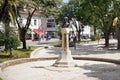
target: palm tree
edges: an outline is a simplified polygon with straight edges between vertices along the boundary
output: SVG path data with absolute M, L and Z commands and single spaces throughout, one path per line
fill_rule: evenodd
M 5 47 L 6 51 L 8 48 L 7 44 L 8 46 L 7 41 L 9 37 L 10 29 L 9 31 L 10 27 L 9 29 L 10 25 L 10 22 L 11 24 L 13 20 L 14 22 L 14 14 L 13 13 L 15 12 L 13 12 L 15 8 L 15 4 L 13 3 L 16 3 L 12 0 L 8 1 L 10 0 L 3 0 L 5 1 L 1 1 L 1 3 L 0 10 L 1 8 L 0 13 L 1 17 L 0 15 L 0 20 L 4 25 L 5 35 L 4 33 L 5 39 L 4 43 L 5 41 Z
M 11 44 L 13 44 L 13 42 L 15 35 L 14 35 L 10 33 L 14 31 L 10 31 L 12 30 L 10 26 L 13 24 L 14 26 L 15 24 L 15 18 L 14 14 L 15 16 L 14 12 L 15 12 L 17 8 L 16 7 L 18 4 L 17 5 L 18 1 L 16 0 L 1 0 L 0 3 L 0 21 L 4 24 L 3 29 L 4 27 L 4 40 L 5 48 L 6 52 L 8 50 L 10 50 L 10 54 L 12 57 L 12 50 L 11 52 L 13 45 L 11 48 Z

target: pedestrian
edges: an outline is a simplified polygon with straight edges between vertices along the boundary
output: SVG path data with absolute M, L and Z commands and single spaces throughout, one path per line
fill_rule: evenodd
M 46 35 L 46 40 L 48 40 L 48 36 L 49 37 L 47 33 Z
M 74 48 L 76 51 L 76 43 L 77 39 L 75 35 L 73 38 Z

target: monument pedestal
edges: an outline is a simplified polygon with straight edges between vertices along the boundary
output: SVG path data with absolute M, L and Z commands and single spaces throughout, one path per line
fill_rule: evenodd
M 70 29 L 68 28 L 62 28 L 61 32 L 62 30 L 62 48 L 61 53 L 59 57 L 53 65 L 53 66 L 58 67 L 74 67 L 75 65 L 74 61 L 72 57 L 71 52 L 69 48 L 69 35 Z
M 59 57 L 55 63 L 54 66 L 57 67 L 74 67 L 75 65 L 75 64 L 71 55 L 71 51 L 61 51 L 61 53 Z

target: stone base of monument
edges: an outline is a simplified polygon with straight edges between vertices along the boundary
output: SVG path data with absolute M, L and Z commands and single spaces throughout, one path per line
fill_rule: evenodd
M 71 51 L 69 50 L 63 51 L 65 50 L 61 51 L 61 53 L 59 57 L 53 65 L 53 66 L 58 67 L 67 67 L 65 68 L 71 67 L 75 67 L 76 65 L 71 55 Z
M 53 65 L 53 66 L 58 67 L 65 67 L 66 68 L 71 67 L 75 67 L 76 65 L 72 57 L 71 52 L 69 48 L 69 32 L 72 30 L 69 28 L 63 28 L 61 29 L 62 37 L 62 48 L 61 53 L 59 57 Z

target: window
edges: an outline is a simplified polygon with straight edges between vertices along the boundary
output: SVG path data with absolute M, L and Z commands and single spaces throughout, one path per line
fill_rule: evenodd
M 37 25 L 37 20 L 35 18 L 34 23 L 34 25 Z
M 47 23 L 47 27 L 50 28 L 55 27 L 55 23 Z
M 48 22 L 54 22 L 54 19 L 49 19 Z
M 52 24 L 51 23 L 47 23 L 47 27 L 50 28 L 52 27 Z

